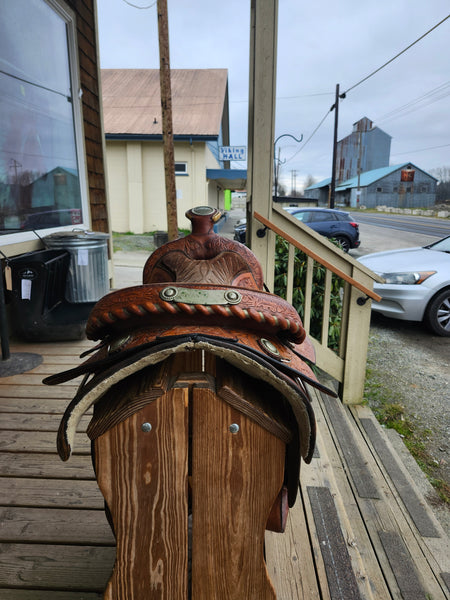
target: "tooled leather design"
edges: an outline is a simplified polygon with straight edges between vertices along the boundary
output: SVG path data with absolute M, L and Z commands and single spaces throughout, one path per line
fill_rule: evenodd
M 239 290 L 242 296 L 241 303 L 220 305 L 188 304 L 181 302 L 168 302 L 160 298 L 160 292 L 166 286 L 159 284 L 149 284 L 120 290 L 109 294 L 99 301 L 92 310 L 86 328 L 87 338 L 95 340 L 100 339 L 115 330 L 122 330 L 131 325 L 141 327 L 145 324 L 154 326 L 162 322 L 171 322 L 175 317 L 179 325 L 199 324 L 199 320 L 204 325 L 225 325 L 224 321 L 229 322 L 229 327 L 238 324 L 242 327 L 248 327 L 274 334 L 282 334 L 288 340 L 298 344 L 305 339 L 306 334 L 296 310 L 281 298 L 268 293 L 233 287 L 228 289 Z M 228 287 L 203 285 L 198 289 L 225 290 Z M 197 289 L 199 286 L 184 284 L 176 287 L 191 288 Z
M 223 285 L 239 286 L 259 290 L 264 290 L 262 269 L 254 254 L 244 245 L 216 234 L 213 230 L 214 221 L 219 211 L 207 216 L 198 216 L 189 211 L 185 214 L 192 221 L 192 233 L 188 236 L 168 243 L 155 251 L 149 258 L 144 266 L 143 279 L 144 284 L 165 282 L 184 281 L 207 283 L 217 283 Z M 214 273 L 217 268 L 218 272 Z
M 194 283 L 215 284 L 227 286 L 238 286 L 252 288 L 255 284 L 254 278 L 249 275 L 248 268 L 248 263 L 238 254 L 234 252 L 223 252 L 209 260 L 191 258 L 183 252 L 179 251 L 172 251 L 161 259 L 157 266 L 158 269 L 163 269 L 170 275 L 171 281 L 183 283 L 184 282 Z M 245 280 L 246 285 L 242 282 Z M 145 283 L 152 283 L 148 281 Z

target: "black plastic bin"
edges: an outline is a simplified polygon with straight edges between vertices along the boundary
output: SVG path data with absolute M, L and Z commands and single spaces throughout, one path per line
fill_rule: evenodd
M 66 282 L 70 263 L 70 253 L 64 250 L 43 250 L 30 253 L 9 259 L 8 263 L 11 268 L 12 280 L 12 290 L 10 294 L 11 311 L 13 331 L 20 337 L 29 341 L 58 341 L 80 339 L 84 337 L 85 325 L 90 312 L 96 302 L 82 303 L 72 303 L 67 301 L 65 297 Z

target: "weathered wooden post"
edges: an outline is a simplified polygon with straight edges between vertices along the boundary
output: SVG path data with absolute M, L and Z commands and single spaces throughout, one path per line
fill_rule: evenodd
M 51 385 L 85 373 L 87 377 L 65 413 L 58 435 L 58 450 L 63 461 L 70 457 L 77 422 L 92 404 L 95 412 L 88 428 L 98 483 L 104 496 L 117 542 L 116 562 L 104 596 L 107 600 L 180 599 L 275 599 L 264 561 L 264 529 L 283 531 L 288 507 L 296 501 L 301 456 L 309 462 L 314 448 L 314 417 L 304 382 L 320 387 L 306 362 L 313 361 L 313 352 L 296 311 L 282 299 L 264 291 L 260 265 L 247 247 L 213 233 L 213 224 L 221 215 L 215 208 L 199 207 L 187 212 L 193 226 L 191 235 L 162 246 L 151 255 L 144 268 L 143 285 L 112 292 L 99 301 L 91 313 L 87 327 L 88 338 L 101 341 L 94 354 L 78 368 L 46 379 Z

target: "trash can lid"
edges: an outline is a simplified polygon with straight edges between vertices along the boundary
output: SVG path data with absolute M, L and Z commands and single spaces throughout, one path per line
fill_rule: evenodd
M 71 231 L 63 231 L 52 233 L 42 239 L 47 240 L 66 240 L 70 239 L 79 240 L 85 240 L 89 239 L 96 240 L 101 240 L 109 238 L 109 234 L 106 233 L 80 229 L 74 229 Z

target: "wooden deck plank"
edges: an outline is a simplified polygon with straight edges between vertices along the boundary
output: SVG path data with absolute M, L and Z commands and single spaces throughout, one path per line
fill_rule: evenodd
M 83 431 L 90 417 L 84 419 L 76 440 L 74 456 L 64 464 L 56 454 L 56 432 L 61 416 L 77 389 L 74 384 L 52 387 L 42 385 L 42 377 L 80 364 L 79 354 L 95 345 L 88 340 L 63 344 L 30 344 L 12 345 L 11 351 L 42 353 L 43 363 L 25 376 L 0 381 L 0 524 L 0 600 L 99 600 L 111 572 L 115 557 L 114 540 L 103 512 L 104 501 L 94 476 L 90 455 L 90 443 Z M 302 465 L 300 493 L 295 506 L 290 511 L 285 534 L 266 532 L 266 554 L 267 568 L 280 600 L 335 600 L 337 591 L 330 587 L 322 552 L 322 545 L 308 491 L 312 487 L 327 488 L 339 519 L 339 526 L 358 587 L 360 598 L 364 600 L 406 599 L 414 594 L 439 600 L 450 597 L 443 575 L 450 573 L 448 538 L 422 537 L 406 509 L 402 498 L 359 419 L 374 418 L 368 407 L 344 407 L 335 399 L 341 430 L 324 407 L 326 401 L 312 390 L 318 425 L 318 447 L 311 465 Z M 357 471 L 363 477 L 370 477 L 368 497 L 361 497 L 355 479 Z M 349 456 L 348 436 L 353 439 L 358 456 Z M 398 572 L 398 546 L 407 560 L 399 565 L 406 570 Z M 408 581 L 408 571 L 413 573 L 414 584 Z M 443 529 L 437 524 L 439 535 Z
M 98 488 L 96 481 L 79 481 L 51 479 L 43 480 L 32 478 L 15 478 L 5 477 L 1 479 L 0 496 L 0 506 L 42 507 L 92 509 L 104 509 L 104 500 Z
M 47 454 L 37 453 L 31 454 L 27 452 L 22 453 L 0 452 L 0 477 L 8 476 L 22 478 L 90 480 L 95 480 L 91 457 L 86 455 L 73 455 L 68 462 L 63 462 L 56 454 Z
M 404 505 L 406 509 L 403 513 L 427 558 L 435 574 L 450 571 L 450 542 L 443 529 L 417 487 L 415 481 L 404 467 L 383 429 L 379 427 L 373 413 L 366 407 L 351 407 L 350 411 L 356 416 L 356 422 L 363 436 L 366 436 L 366 441 L 370 445 L 371 441 L 368 437 L 363 421 L 368 420 L 372 421 L 384 443 L 385 447 L 382 454 L 388 453 L 392 454 L 390 460 L 395 460 L 402 472 L 402 476 L 398 482 L 397 478 L 397 470 L 386 469 L 382 457 L 378 456 L 380 470 L 384 473 L 384 477 L 399 505 Z M 408 508 L 412 503 L 413 511 L 423 510 L 424 515 L 420 515 L 415 519 Z M 407 496 L 405 504 L 405 494 L 404 487 L 406 483 L 414 497 L 411 501 Z M 424 535 L 425 533 L 434 535 Z M 401 489 L 398 489 L 400 483 Z
M 43 342 L 45 343 L 32 342 L 28 343 L 15 341 L 10 346 L 11 353 L 18 352 L 27 352 L 40 354 L 46 357 L 67 355 L 79 357 L 80 354 L 96 346 L 96 343 L 86 339 L 63 342 L 51 343 Z
M 111 546 L 115 545 L 115 540 L 106 518 L 103 510 L 91 510 L 42 508 L 0 507 L 0 518 L 2 539 L 7 540 L 11 543 L 29 543 L 84 545 L 104 545 Z
M 285 532 L 283 534 L 266 531 L 266 559 L 268 572 L 277 594 L 277 600 L 319 600 L 321 596 L 317 579 L 314 558 L 309 540 L 309 533 L 304 514 L 301 495 L 299 494 L 295 504 L 290 510 Z
M 19 414 L 15 413 L 3 413 L 0 419 L 0 430 L 39 432 L 52 432 L 57 433 L 62 415 L 58 414 L 45 414 L 39 413 L 29 414 L 23 413 Z M 77 431 L 85 433 L 90 420 L 90 416 L 83 416 L 78 424 Z
M 55 398 L 64 399 L 67 404 L 74 396 L 77 390 L 77 386 L 69 385 L 55 387 L 53 386 L 46 386 L 41 384 L 39 385 L 20 385 L 20 397 L 33 399 L 38 398 Z M 19 387 L 16 385 L 13 386 L 9 385 L 0 385 L 0 397 L 11 397 L 11 387 Z
M 322 560 L 320 542 L 314 523 L 313 511 L 308 501 L 307 487 L 324 486 L 328 487 L 334 499 L 341 526 L 342 534 L 347 544 L 349 554 L 358 585 L 361 597 L 376 600 L 390 597 L 390 591 L 387 585 L 370 537 L 361 516 L 357 501 L 349 481 L 349 473 L 344 467 L 328 427 L 322 408 L 319 395 L 312 392 L 314 399 L 314 405 L 318 429 L 317 444 L 318 451 L 310 466 L 303 466 L 301 477 L 301 486 L 305 499 L 305 510 L 311 530 L 311 540 L 317 556 L 317 563 L 323 571 L 323 575 L 319 580 L 326 579 L 325 568 Z
M 81 597 L 79 592 L 53 591 L 38 589 L 31 590 L 15 589 L 0 589 L 0 600 L 102 600 L 103 596 L 103 592 L 93 593 L 83 592 Z
M 56 433 L 52 432 L 26 431 L 14 431 L 8 430 L 2 432 L 0 436 L 0 451 L 19 452 L 55 453 L 56 443 Z M 75 436 L 75 443 L 74 454 L 90 454 L 90 442 L 85 434 L 77 433 Z
M 66 355 L 61 357 L 54 356 L 50 359 L 45 357 L 42 363 L 26 373 L 30 375 L 41 375 L 41 379 L 46 377 L 69 369 L 81 363 L 87 359 L 81 359 L 77 356 L 69 356 Z
M 40 586 L 49 590 L 95 591 L 102 592 L 110 575 L 115 555 L 115 548 L 109 547 L 55 545 L 33 544 L 0 544 L 0 587 L 9 587 L 34 588 Z
M 57 413 L 62 416 L 69 402 L 67 398 L 59 398 L 61 397 L 49 398 L 44 396 L 40 398 L 36 397 L 28 398 L 4 396 L 6 397 L 0 397 L 0 413 L 48 413 Z M 93 410 L 89 410 L 86 414 L 91 414 Z M 20 392 L 20 388 L 16 388 L 19 394 Z
M 380 471 L 379 466 L 365 441 L 361 439 L 358 443 L 362 453 L 381 492 L 379 499 L 368 498 L 359 496 L 353 478 L 350 479 L 358 505 L 376 551 L 378 559 L 382 565 L 384 574 L 391 590 L 401 597 L 401 592 L 398 587 L 392 565 L 380 539 L 380 532 L 399 532 L 402 539 L 413 561 L 420 582 L 424 590 L 435 600 L 440 599 L 444 600 L 445 594 L 424 553 L 424 544 L 419 544 L 405 516 L 405 508 L 399 505 L 386 482 L 384 475 Z M 345 455 L 341 446 L 346 445 L 347 440 L 339 439 L 333 427 L 333 418 L 325 411 L 325 416 L 339 453 L 345 462 Z M 353 427 L 351 434 L 358 438 L 360 433 L 357 427 Z M 339 409 L 344 414 L 350 415 L 350 411 L 340 404 Z M 323 397 L 321 401 L 326 408 L 329 404 L 330 399 Z M 335 418 L 335 406 L 331 415 Z
M 355 574 L 352 568 L 346 542 L 343 536 L 334 500 L 328 486 L 307 486 L 308 499 L 312 510 L 315 528 L 320 544 L 321 552 L 325 567 L 330 594 L 332 598 L 342 597 L 346 600 L 360 600 L 361 596 L 359 592 Z
M 44 386 L 44 389 L 63 389 L 66 387 L 77 387 L 82 380 L 82 376 L 72 380 L 59 384 L 57 388 L 53 386 L 48 386 L 42 383 L 43 380 L 46 376 L 46 374 L 31 372 L 18 375 L 13 375 L 6 377 L 0 378 L 0 387 L 13 385 L 14 386 L 20 385 L 21 386 L 25 385 L 34 386 Z M 53 369 L 51 373 L 55 372 Z

